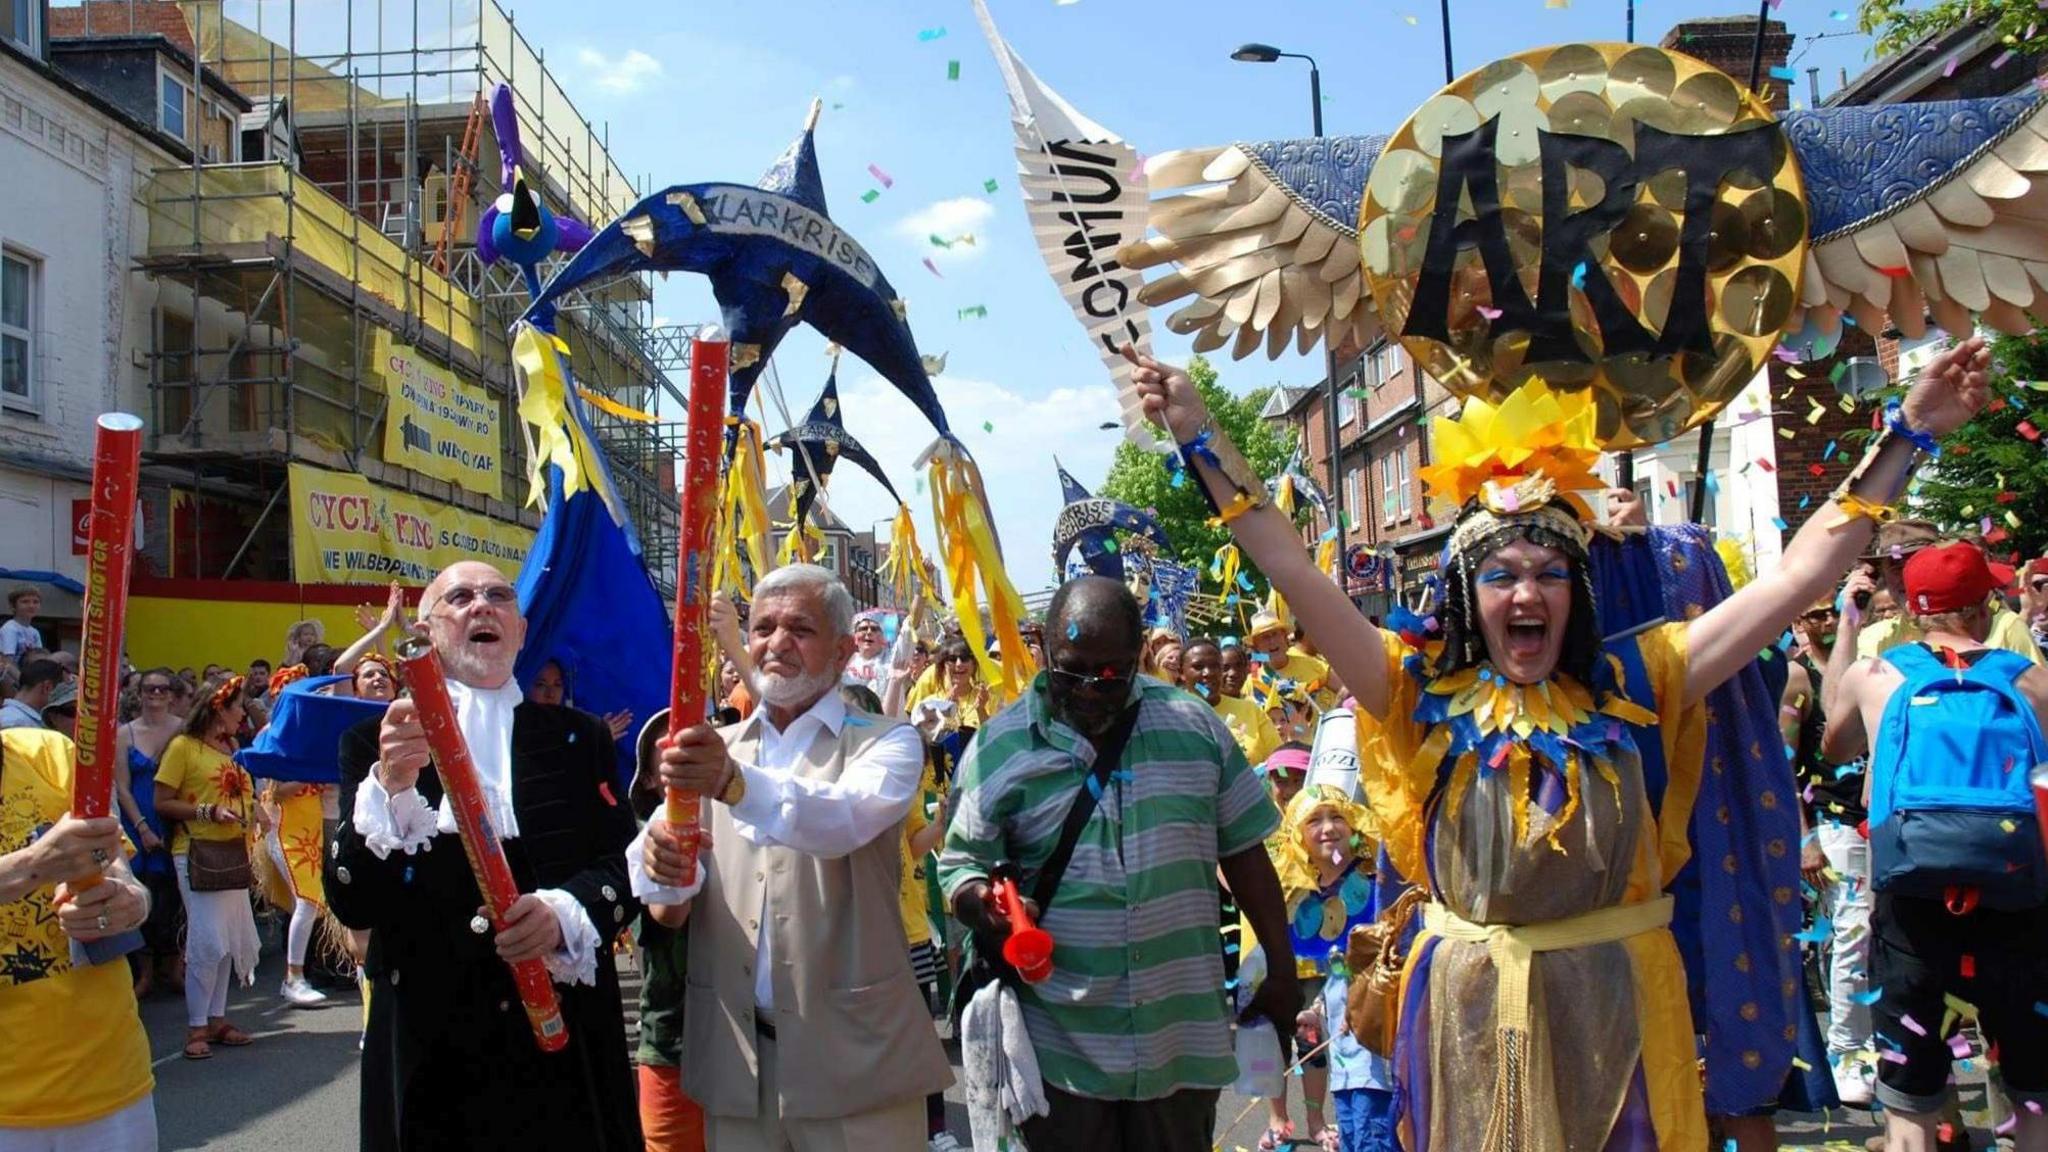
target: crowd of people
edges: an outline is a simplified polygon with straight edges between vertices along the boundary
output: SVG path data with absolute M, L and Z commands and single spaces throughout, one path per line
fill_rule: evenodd
M 2048 1150 L 2048 872 L 2016 772 L 2048 759 L 2048 560 L 2003 570 L 1976 544 L 1890 512 L 1923 448 L 1983 404 L 1983 350 L 1969 340 L 1937 360 L 1841 493 L 1788 544 L 1782 563 L 1687 617 L 1604 635 L 1588 509 L 1544 474 L 1490 475 L 1464 495 L 1433 602 L 1385 622 L 1363 619 L 1262 498 L 1183 373 L 1143 360 L 1133 378 L 1199 484 L 1278 594 L 1221 636 L 1161 628 L 1124 583 L 1094 575 L 1068 580 L 1020 634 L 1034 677 L 1005 687 L 998 659 L 935 609 L 861 612 L 830 570 L 790 563 L 711 611 L 719 659 L 705 715 L 595 715 L 574 707 L 572 668 L 552 657 L 519 683 L 526 619 L 508 574 L 480 562 L 447 567 L 408 605 L 398 587 L 339 652 L 316 622 L 294 626 L 275 666 L 124 669 L 113 817 L 67 816 L 78 669 L 44 647 L 33 590 L 13 593 L 0 651 L 0 1022 L 53 1043 L 0 1049 L 0 1148 L 154 1148 L 148 1049 L 136 1000 L 182 988 L 190 1061 L 254 1041 L 227 1013 L 229 992 L 256 972 L 260 908 L 284 922 L 284 1000 L 311 1009 L 354 979 L 365 997 L 359 1138 L 365 1150 L 476 1147 L 696 1150 L 951 1149 L 940 1017 L 957 1037 L 973 1146 L 1116 1152 L 1209 1148 L 1225 1088 L 1266 1099 L 1262 1150 L 1543 1152 L 1774 1147 L 1773 1098 L 1728 1107 L 1705 1020 L 1747 973 L 1699 974 L 1700 869 L 1686 867 L 1717 764 L 1701 749 L 1724 683 L 1763 668 L 1772 693 L 1745 704 L 1783 734 L 1793 776 L 1737 803 L 1796 804 L 1802 843 L 1706 863 L 1768 903 L 1774 858 L 1803 875 L 1827 1002 L 1820 1060 L 1836 1102 L 1883 1106 L 1891 1152 L 1968 1147 L 1950 1079 L 1955 1060 L 1995 1056 L 2003 1126 L 2023 1152 Z M 522 896 L 488 918 L 416 705 L 388 649 L 408 629 L 438 652 L 488 812 Z M 357 702 L 323 780 L 270 777 L 259 752 L 316 692 Z M 551 977 L 567 1038 L 558 1052 L 538 1046 L 510 965 L 530 960 Z M 618 956 L 639 965 L 638 1046 L 629 1051 Z M 1335 772 L 1315 746 L 1341 724 L 1356 768 Z M 695 821 L 671 822 L 665 796 L 701 797 Z M 93 949 L 128 936 L 126 969 Z M 1621 493 L 1608 533 L 1640 510 Z

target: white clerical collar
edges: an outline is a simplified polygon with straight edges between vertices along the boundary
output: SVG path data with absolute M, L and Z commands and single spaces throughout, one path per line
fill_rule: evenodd
M 484 795 L 486 809 L 501 840 L 519 836 L 517 819 L 512 804 L 511 745 L 515 709 L 523 700 L 523 692 L 513 678 L 498 688 L 476 688 L 449 678 L 447 686 Z M 456 832 L 452 802 L 444 798 L 437 821 L 438 832 Z

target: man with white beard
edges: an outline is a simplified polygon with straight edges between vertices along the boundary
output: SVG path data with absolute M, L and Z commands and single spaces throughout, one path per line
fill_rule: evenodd
M 324 880 L 331 908 L 345 926 L 372 932 L 364 969 L 372 985 L 361 1072 L 360 1143 L 367 1152 L 453 1148 L 641 1150 L 642 1143 L 610 940 L 636 913 L 622 851 L 633 836 L 634 816 L 619 800 L 613 739 L 604 719 L 574 709 L 527 704 L 512 672 L 527 629 L 512 583 L 491 565 L 466 561 L 446 568 L 422 591 L 419 620 L 438 655 L 488 809 L 521 892 L 495 935 L 481 912 L 482 901 L 411 700 L 399 699 L 381 716 L 349 730 L 341 740 L 342 810 Z M 564 1051 L 543 1054 L 536 1044 L 508 963 L 529 958 L 542 959 L 554 980 L 569 1038 Z
M 837 686 L 854 651 L 852 598 L 833 573 L 814 565 L 789 565 L 772 572 L 755 587 L 747 641 L 760 708 L 740 725 L 689 727 L 658 754 L 662 783 L 703 796 L 705 842 L 694 883 L 682 886 L 680 836 L 658 813 L 627 853 L 635 891 L 663 924 L 689 923 L 689 981 L 685 997 L 682 1091 L 705 1109 L 708 1146 L 723 1152 L 924 1148 L 926 1095 L 946 1088 L 951 1074 L 905 953 L 899 898 L 903 822 L 920 782 L 925 752 L 918 734 L 903 721 L 847 710 Z

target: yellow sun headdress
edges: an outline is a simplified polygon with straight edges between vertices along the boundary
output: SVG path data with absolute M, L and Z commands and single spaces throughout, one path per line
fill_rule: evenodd
M 1450 541 L 1457 552 L 1511 524 L 1538 523 L 1585 547 L 1590 511 L 1577 493 L 1605 487 L 1592 470 L 1600 454 L 1596 439 L 1596 409 L 1589 391 L 1557 392 L 1538 380 L 1524 384 L 1497 406 L 1477 397 L 1467 400 L 1459 417 L 1434 422 L 1434 464 L 1418 471 L 1431 493 L 1464 509 Z

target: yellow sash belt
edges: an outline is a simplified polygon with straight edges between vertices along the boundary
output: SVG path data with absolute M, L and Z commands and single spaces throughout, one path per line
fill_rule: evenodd
M 1665 929 L 1672 918 L 1673 900 L 1666 896 L 1652 901 L 1608 907 L 1566 919 L 1524 925 L 1480 924 L 1466 920 L 1437 902 L 1424 905 L 1424 931 L 1441 938 L 1486 945 L 1496 972 L 1497 1082 L 1493 1110 L 1485 1140 L 1485 1152 L 1526 1152 L 1531 1134 L 1529 1080 L 1533 1060 L 1547 1064 L 1547 1039 L 1533 1025 L 1529 993 L 1534 954 L 1616 942 Z

